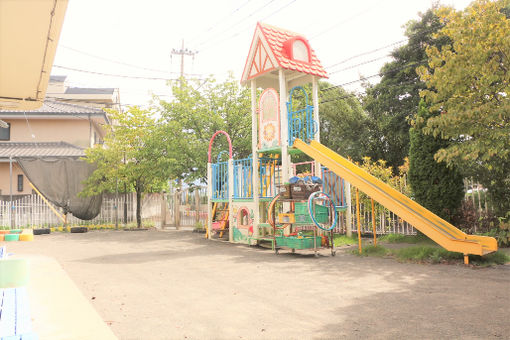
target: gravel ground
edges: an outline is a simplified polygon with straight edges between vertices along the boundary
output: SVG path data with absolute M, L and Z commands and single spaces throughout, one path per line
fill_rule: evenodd
M 392 259 L 358 257 L 340 249 L 334 258 L 325 251 L 319 259 L 306 252 L 292 254 L 284 251 L 278 256 L 266 249 L 204 240 L 203 235 L 184 231 L 94 231 L 84 234 L 55 233 L 36 237 L 35 242 L 13 242 L 8 244 L 8 251 L 18 254 L 39 254 L 54 257 L 120 339 L 367 339 L 442 339 L 447 338 L 470 339 L 509 338 L 510 265 L 488 268 L 473 268 L 460 265 L 431 265 L 399 263 Z

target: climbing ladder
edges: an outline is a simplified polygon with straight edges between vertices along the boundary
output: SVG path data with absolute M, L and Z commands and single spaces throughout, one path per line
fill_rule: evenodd
M 219 233 L 219 238 L 222 238 L 224 234 L 229 228 L 229 208 L 228 203 L 215 202 L 213 206 L 212 217 L 213 215 L 213 220 L 211 228 L 211 232 Z M 206 239 L 209 235 L 206 231 Z

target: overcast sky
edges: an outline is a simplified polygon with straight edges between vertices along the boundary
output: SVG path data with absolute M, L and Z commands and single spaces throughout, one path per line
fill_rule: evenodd
M 183 38 L 187 49 L 197 53 L 184 57 L 184 71 L 189 77 L 202 78 L 211 74 L 221 81 L 231 70 L 236 79 L 240 79 L 257 21 L 298 32 L 307 38 L 324 66 L 331 75 L 329 81 L 335 84 L 341 84 L 377 73 L 382 65 L 391 59 L 384 57 L 397 45 L 344 62 L 334 67 L 329 67 L 353 56 L 398 42 L 405 38 L 403 25 L 431 7 L 433 0 L 367 0 L 349 1 L 327 0 L 223 0 L 207 1 L 191 0 L 183 1 L 161 0 L 70 0 L 67 11 L 54 64 L 62 67 L 99 73 L 156 78 L 177 78 L 180 71 L 180 56 L 170 54 L 173 49 L 180 49 Z M 165 80 L 149 80 L 114 77 L 74 71 L 54 66 L 53 75 L 67 75 L 68 85 L 83 87 L 114 87 L 120 89 L 122 104 L 148 104 L 152 92 L 169 100 L 171 94 Z M 466 0 L 442 0 L 441 4 L 451 5 L 461 10 L 470 3 Z M 359 82 L 346 88 L 355 91 L 359 90 Z

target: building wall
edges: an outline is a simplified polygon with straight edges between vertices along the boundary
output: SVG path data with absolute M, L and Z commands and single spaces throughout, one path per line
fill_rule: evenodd
M 32 194 L 32 188 L 30 187 L 27 179 L 23 172 L 16 162 L 13 162 L 12 187 L 12 195 L 17 195 Z M 9 162 L 0 162 L 0 195 L 11 195 L 9 181 L 10 179 Z M 18 175 L 23 175 L 23 191 L 18 191 Z
M 6 122 L 11 123 L 10 142 L 56 142 L 63 141 L 84 148 L 91 146 L 91 142 L 94 138 L 95 132 L 97 137 L 102 135 L 95 126 L 85 119 L 38 119 L 30 118 L 28 122 L 24 119 L 4 119 Z

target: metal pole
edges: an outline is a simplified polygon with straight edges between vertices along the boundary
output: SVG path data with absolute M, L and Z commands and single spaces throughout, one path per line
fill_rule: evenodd
M 13 229 L 13 217 L 14 219 L 13 210 L 14 206 L 13 206 L 12 187 L 12 177 L 13 173 L 12 164 L 12 156 L 10 156 L 9 159 L 9 166 L 10 182 L 10 197 L 9 212 L 10 224 L 10 228 Z
M 375 214 L 374 201 L 371 197 L 372 216 L 373 235 L 374 239 L 374 246 L 377 246 L 377 240 L 376 227 Z
M 361 236 L 360 214 L 360 208 L 359 195 L 359 191 L 356 187 L 356 202 L 357 220 L 358 238 L 358 244 L 359 254 L 361 254 L 362 253 Z
M 118 194 L 118 178 L 116 178 L 116 186 L 115 201 L 114 205 L 115 215 L 115 229 L 118 229 Z
M 127 223 L 127 186 L 125 182 L 124 185 L 124 207 L 123 205 L 124 211 L 124 224 L 126 227 Z

